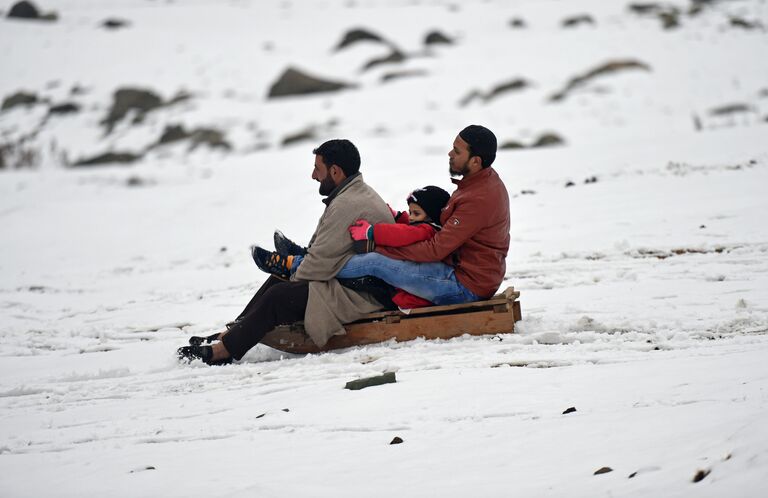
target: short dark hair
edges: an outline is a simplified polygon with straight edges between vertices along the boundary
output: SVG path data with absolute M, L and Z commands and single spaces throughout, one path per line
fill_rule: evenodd
M 470 157 L 475 156 L 480 156 L 482 168 L 490 167 L 495 160 L 497 148 L 497 140 L 495 135 L 488 129 L 479 125 L 469 125 L 458 134 L 469 146 Z
M 351 141 L 344 139 L 333 139 L 326 142 L 313 150 L 313 154 L 321 156 L 325 165 L 329 167 L 335 164 L 340 167 L 347 177 L 351 176 L 359 171 L 361 161 L 358 149 Z

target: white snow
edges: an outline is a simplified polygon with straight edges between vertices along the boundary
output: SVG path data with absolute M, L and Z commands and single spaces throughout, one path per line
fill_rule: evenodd
M 764 496 L 768 477 L 768 195 L 768 37 L 768 7 L 763 0 L 716 1 L 694 17 L 680 0 L 680 27 L 665 31 L 656 17 L 632 14 L 623 1 L 248 1 L 48 0 L 37 7 L 60 14 L 56 23 L 0 19 L 0 99 L 24 89 L 52 102 L 81 104 L 80 113 L 47 118 L 48 103 L 0 112 L 0 146 L 17 143 L 34 152 L 34 168 L 0 170 L 0 493 L 4 496 Z M 191 335 L 211 333 L 236 316 L 265 278 L 250 261 L 249 244 L 268 244 L 276 227 L 298 241 L 307 241 L 323 208 L 311 177 L 312 148 L 328 138 L 349 137 L 362 151 L 364 178 L 398 208 L 412 189 L 432 183 L 450 189 L 446 154 L 458 130 L 470 123 L 485 124 L 504 141 L 532 142 L 547 131 L 563 136 L 565 147 L 499 151 L 495 166 L 511 193 L 512 239 L 504 284 L 520 290 L 523 315 L 516 334 L 375 345 L 301 357 L 258 346 L 232 366 L 180 365 L 173 354 Z M 232 146 L 230 152 L 180 144 L 154 149 L 133 165 L 71 168 L 66 164 L 107 150 L 141 152 L 170 124 L 221 129 Z M 149 113 L 140 125 L 125 119 L 108 136 L 101 124 L 116 89 L 129 86 L 150 89 L 166 100 L 186 90 L 193 98 Z M 288 66 L 359 86 L 336 93 L 269 100 L 268 88 Z M 406 62 L 360 71 L 365 62 L 388 53 L 386 46 L 369 42 L 333 52 L 345 32 L 358 26 L 376 32 L 410 55 Z M 651 71 L 631 70 L 595 78 L 556 104 L 547 100 L 573 78 L 613 59 L 643 61 Z M 530 82 L 529 88 L 461 106 L 463 97 L 520 77 Z M 398 383 L 349 392 L 345 382 L 394 370 Z M 423 37 L 434 28 L 457 40 L 455 45 L 424 48 Z M 596 24 L 562 29 L 562 18 L 588 12 Z M 382 74 L 400 70 L 424 70 L 427 74 L 381 83 Z M 282 147 L 283 137 L 312 128 L 316 138 Z M 741 103 L 751 110 L 728 116 L 710 115 L 711 109 Z M 110 32 L 99 26 L 107 17 L 129 20 L 130 26 Z M 763 25 L 751 31 L 729 25 L 731 15 Z M 512 29 L 508 20 L 525 18 L 528 28 Z

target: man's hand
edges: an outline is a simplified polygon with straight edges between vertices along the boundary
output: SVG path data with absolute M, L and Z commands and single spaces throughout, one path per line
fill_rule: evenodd
M 357 219 L 356 222 L 349 226 L 348 229 L 350 235 L 354 241 L 362 241 L 373 240 L 374 236 L 373 231 L 373 226 L 367 221 L 363 219 Z

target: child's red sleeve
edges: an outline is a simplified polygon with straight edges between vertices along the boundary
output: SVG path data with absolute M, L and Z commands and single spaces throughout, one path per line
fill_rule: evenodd
M 422 223 L 414 225 L 408 225 L 400 223 L 388 224 L 381 223 L 374 225 L 374 241 L 377 246 L 402 247 L 432 238 L 436 232 L 435 228 L 427 223 Z

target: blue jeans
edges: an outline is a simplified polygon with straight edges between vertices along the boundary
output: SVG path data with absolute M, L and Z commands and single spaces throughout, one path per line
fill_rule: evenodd
M 457 281 L 453 268 L 441 262 L 420 263 L 393 259 L 374 252 L 353 256 L 337 275 L 337 278 L 354 278 L 368 275 L 376 277 L 395 287 L 439 305 L 455 304 L 476 301 L 481 299 Z

